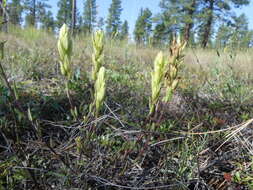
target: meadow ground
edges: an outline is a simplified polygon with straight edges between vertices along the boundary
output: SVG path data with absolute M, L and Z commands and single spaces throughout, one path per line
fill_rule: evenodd
M 223 190 L 242 189 L 253 189 L 253 74 L 253 49 L 237 50 L 229 48 L 221 50 L 203 50 L 196 48 L 186 48 L 185 59 L 180 72 L 180 84 L 171 102 L 162 104 L 163 110 L 159 119 L 151 129 L 144 124 L 149 112 L 149 99 L 151 92 L 151 73 L 155 57 L 161 49 L 149 47 L 142 47 L 111 39 L 105 41 L 106 96 L 102 111 L 97 119 L 88 119 L 89 105 L 93 100 L 91 77 L 91 68 L 92 42 L 91 38 L 80 35 L 74 38 L 73 64 L 74 76 L 70 83 L 70 95 L 76 110 L 74 114 L 70 110 L 69 101 L 65 92 L 64 80 L 60 72 L 57 48 L 57 38 L 51 34 L 33 29 L 20 30 L 16 28 L 10 30 L 9 34 L 0 34 L 0 40 L 6 40 L 4 58 L 1 62 L 9 82 L 17 99 L 13 100 L 12 93 L 2 79 L 0 86 L 0 189 L 177 189 L 217 189 Z M 28 118 L 16 108 L 19 107 L 28 114 Z M 163 51 L 168 54 L 168 48 L 164 47 Z

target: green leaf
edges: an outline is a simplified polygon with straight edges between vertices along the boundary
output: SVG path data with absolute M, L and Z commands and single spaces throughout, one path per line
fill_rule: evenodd
M 28 111 L 28 117 L 30 121 L 33 121 L 33 119 L 30 108 L 29 106 Z

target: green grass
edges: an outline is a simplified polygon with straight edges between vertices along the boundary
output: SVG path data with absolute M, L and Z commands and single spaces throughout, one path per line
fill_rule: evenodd
M 252 48 L 242 52 L 217 50 L 188 49 L 185 52 L 186 56 L 180 72 L 181 82 L 171 101 L 162 105 L 164 112 L 159 122 L 151 128 L 146 127 L 146 119 L 149 112 L 149 98 L 151 94 L 151 78 L 150 73 L 153 68 L 153 62 L 160 49 L 142 47 L 138 47 L 131 43 L 109 39 L 105 40 L 104 58 L 106 71 L 106 92 L 105 103 L 97 119 L 88 118 L 87 122 L 84 118 L 89 113 L 89 105 L 93 100 L 93 84 L 91 79 L 92 63 L 91 55 L 93 51 L 91 36 L 77 35 L 73 41 L 73 65 L 74 77 L 70 80 L 69 87 L 70 93 L 78 114 L 75 119 L 71 113 L 68 98 L 65 92 L 64 78 L 60 72 L 59 56 L 57 50 L 57 38 L 52 34 L 30 28 L 25 30 L 11 28 L 8 34 L 0 33 L 0 40 L 7 40 L 5 48 L 5 57 L 2 62 L 9 81 L 18 96 L 18 101 L 25 113 L 20 113 L 14 100 L 5 84 L 1 80 L 0 88 L 0 189 L 48 189 L 54 186 L 58 189 L 68 189 L 72 188 L 87 189 L 122 189 L 126 186 L 130 189 L 155 187 L 159 189 L 169 188 L 174 189 L 185 189 L 199 178 L 201 184 L 209 183 L 209 187 L 217 188 L 220 184 L 238 186 L 248 189 L 252 188 L 252 147 L 245 146 L 245 142 L 251 142 L 253 132 L 250 128 L 251 124 L 244 125 L 233 137 L 220 147 L 227 139 L 227 135 L 237 128 L 232 127 L 247 121 L 253 117 L 253 110 L 252 106 L 253 98 L 253 59 Z M 232 176 L 232 182 L 228 181 L 223 177 L 224 172 Z M 164 47 L 163 52 L 168 55 L 168 48 Z M 216 183 L 210 183 L 211 179 L 216 179 Z M 26 117 L 27 113 L 31 116 L 30 120 Z

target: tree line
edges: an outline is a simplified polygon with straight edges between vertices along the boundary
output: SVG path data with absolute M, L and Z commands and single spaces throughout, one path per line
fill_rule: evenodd
M 82 0 L 84 5 L 81 12 L 77 7 L 77 0 L 58 0 L 57 4 L 58 10 L 55 19 L 51 10 L 51 7 L 47 0 L 9 0 L 6 7 L 8 15 L 8 23 L 15 25 L 29 27 L 34 27 L 44 29 L 51 31 L 55 31 L 59 29 L 64 23 L 70 26 L 74 32 L 79 33 L 77 32 L 92 33 L 96 29 L 102 29 L 106 28 L 107 34 L 111 36 L 115 36 L 119 37 L 123 39 L 127 38 L 129 34 L 129 27 L 127 21 L 122 22 L 120 18 L 122 10 L 121 4 L 121 0 L 112 0 L 109 10 L 109 13 L 107 19 L 98 16 L 97 9 L 97 4 L 96 0 Z M 0 11 L 1 16 L 5 16 L 1 14 Z M 0 0 L 1 4 L 2 0 Z
M 189 46 L 200 46 L 204 48 L 209 47 L 225 47 L 229 46 L 241 48 L 253 46 L 253 31 L 249 29 L 248 19 L 244 13 L 238 16 L 234 13 L 236 9 L 249 5 L 250 0 L 160 0 L 159 4 L 160 10 L 159 14 L 154 14 L 147 8 L 141 9 L 138 17 L 136 20 L 133 36 L 136 43 L 142 45 L 150 45 L 157 46 L 170 43 L 174 35 L 178 35 L 187 42 Z M 56 31 L 64 23 L 68 24 L 72 29 L 73 32 L 91 33 L 97 29 L 105 30 L 107 35 L 114 38 L 123 39 L 129 39 L 129 25 L 127 21 L 122 22 L 121 18 L 121 14 L 123 10 L 121 0 L 112 0 L 106 18 L 98 17 L 97 6 L 96 0 L 83 0 L 83 9 L 77 8 L 77 0 L 58 0 L 57 4 L 58 10 L 55 19 L 51 10 L 48 0 L 12 0 L 7 2 L 6 11 L 8 13 L 9 23 L 22 26 L 37 27 L 51 31 Z
M 250 1 L 248 0 L 161 0 L 159 5 L 161 10 L 159 14 L 153 16 L 152 13 L 148 8 L 142 9 L 136 22 L 134 33 L 135 41 L 140 44 L 150 44 L 157 45 L 170 42 L 174 35 L 176 34 L 189 43 L 187 45 L 195 46 L 220 48 L 229 46 L 241 48 L 251 47 L 253 44 L 253 31 L 249 29 L 248 24 L 249 26 L 248 20 L 245 14 L 242 14 L 238 16 L 234 13 L 236 9 L 249 5 Z

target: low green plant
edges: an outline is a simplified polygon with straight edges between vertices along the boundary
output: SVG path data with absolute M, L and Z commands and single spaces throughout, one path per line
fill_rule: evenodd
M 243 165 L 238 163 L 238 172 L 237 170 L 233 176 L 232 181 L 240 184 L 244 184 L 248 186 L 251 190 L 253 187 L 253 178 L 252 174 L 253 170 L 253 157 L 252 155 L 251 160 L 248 165 Z
M 13 157 L 8 159 L 0 163 L 0 190 L 7 189 L 15 189 L 15 187 L 17 184 L 24 183 L 24 181 L 30 177 L 27 171 L 21 168 L 15 168 L 19 161 L 17 157 Z

